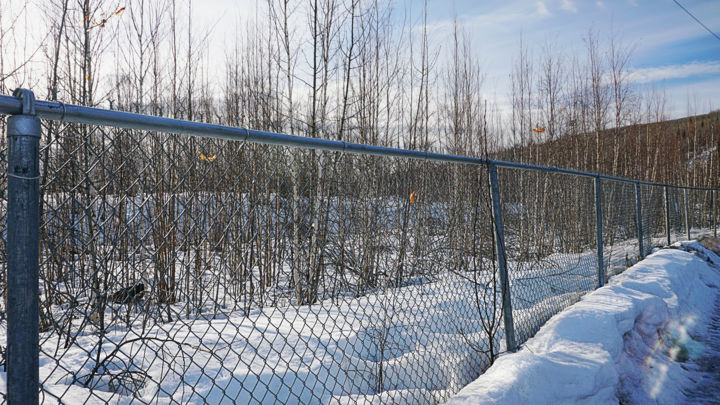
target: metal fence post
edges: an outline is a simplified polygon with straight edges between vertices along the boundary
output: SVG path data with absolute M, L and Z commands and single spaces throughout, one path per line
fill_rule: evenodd
M 13 94 L 22 100 L 22 114 L 12 116 L 7 119 L 8 153 L 7 269 L 7 397 L 9 405 L 38 403 L 39 373 L 39 325 L 39 289 L 38 285 L 39 263 L 39 144 L 41 133 L 41 122 L 35 115 L 33 92 L 18 89 Z
M 506 343 L 508 351 L 516 351 L 516 345 L 512 312 L 511 296 L 509 284 L 509 277 L 507 269 L 507 263 L 506 252 L 504 242 L 504 232 L 502 216 L 502 205 L 501 205 L 497 171 L 496 165 L 491 163 L 488 166 L 491 189 L 492 209 L 493 216 L 496 253 L 499 271 L 501 286 L 503 316 L 504 322 Z
M 640 183 L 635 183 L 636 201 L 637 228 L 638 241 L 639 249 L 639 258 L 641 261 L 644 257 L 643 229 L 642 215 L 641 188 Z
M 664 187 L 665 210 L 665 221 L 667 236 L 667 246 L 671 245 L 671 240 L 670 217 L 670 205 L 669 192 L 669 188 L 666 184 Z
M 605 277 L 604 264 L 603 241 L 602 214 L 602 186 L 600 177 L 595 177 L 596 222 L 596 226 L 597 234 L 596 238 L 597 242 L 598 266 L 598 287 L 604 286 Z
M 712 206 L 713 226 L 713 234 L 716 239 L 717 237 L 717 220 L 716 201 L 715 194 L 716 190 L 711 190 L 711 202 Z
M 684 203 L 685 201 L 684 207 L 685 219 L 686 225 L 687 239 L 691 241 L 691 226 L 689 212 L 689 196 L 688 189 L 686 188 L 682 190 L 684 190 Z

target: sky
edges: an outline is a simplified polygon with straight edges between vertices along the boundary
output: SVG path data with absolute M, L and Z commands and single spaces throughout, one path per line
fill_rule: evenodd
M 639 0 L 591 1 L 569 0 L 525 1 L 483 1 L 455 0 L 453 9 L 444 1 L 429 1 L 429 13 L 433 24 L 451 26 L 454 13 L 464 22 L 472 37 L 475 49 L 484 61 L 489 86 L 497 85 L 499 93 L 508 88 L 508 76 L 518 55 L 520 38 L 526 43 L 530 52 L 538 55 L 547 43 L 565 56 L 584 55 L 584 40 L 592 28 L 606 44 L 612 34 L 619 42 L 634 49 L 631 61 L 632 79 L 644 88 L 664 87 L 669 101 L 670 115 L 686 115 L 688 97 L 698 113 L 720 108 L 720 39 L 713 36 L 671 0 Z M 720 0 L 678 0 L 712 30 L 720 35 Z
M 566 57 L 585 56 L 584 41 L 591 29 L 597 33 L 601 41 L 607 42 L 612 34 L 623 44 L 634 49 L 631 61 L 632 78 L 643 90 L 664 89 L 668 100 L 667 112 L 670 117 L 684 116 L 690 113 L 703 113 L 720 108 L 720 41 L 695 21 L 671 0 L 606 0 L 594 1 L 572 0 L 428 0 L 428 19 L 431 35 L 440 47 L 447 43 L 456 16 L 473 42 L 473 49 L 486 75 L 485 92 L 494 96 L 502 105 L 509 97 L 509 75 L 517 58 L 521 37 L 531 53 L 540 54 L 547 43 Z M 194 8 L 201 21 L 216 22 L 214 35 L 232 35 L 236 21 L 250 18 L 256 10 L 255 0 L 204 0 L 201 7 Z M 720 0 L 677 0 L 712 30 L 720 36 Z M 412 0 L 405 6 L 413 15 L 413 24 L 420 24 L 424 0 Z M 405 11 L 397 10 L 395 14 L 399 16 Z
M 720 41 L 694 20 L 672 0 L 432 0 L 428 0 L 429 32 L 435 47 L 448 47 L 454 18 L 460 22 L 472 42 L 472 49 L 486 76 L 483 90 L 505 110 L 508 106 L 510 83 L 509 75 L 517 58 L 521 38 L 531 54 L 540 55 L 546 45 L 567 58 L 585 57 L 584 40 L 592 28 L 601 40 L 607 42 L 612 34 L 622 44 L 634 50 L 630 63 L 631 77 L 643 92 L 653 89 L 665 92 L 667 101 L 666 113 L 670 118 L 709 112 L 720 108 Z M 192 9 L 197 26 L 213 26 L 210 58 L 224 58 L 226 41 L 234 36 L 239 25 L 255 17 L 258 3 L 264 5 L 265 0 L 194 0 Z M 677 0 L 714 32 L 720 36 L 720 0 Z M 399 21 L 410 12 L 410 24 L 422 24 L 422 10 L 425 0 L 396 0 L 394 14 Z M 35 4 L 28 0 L 0 0 L 0 5 L 18 9 L 24 4 Z M 18 45 L 19 52 L 27 52 L 35 47 Z

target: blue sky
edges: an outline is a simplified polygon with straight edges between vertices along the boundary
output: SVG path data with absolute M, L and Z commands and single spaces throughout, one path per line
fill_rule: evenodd
M 539 54 L 547 42 L 565 57 L 585 56 L 584 39 L 590 29 L 594 29 L 601 41 L 607 41 L 612 33 L 623 43 L 634 48 L 631 69 L 635 71 L 632 77 L 639 83 L 641 89 L 660 88 L 666 92 L 668 115 L 678 117 L 693 113 L 701 113 L 720 108 L 720 41 L 709 33 L 671 0 L 493 0 L 485 1 L 463 0 L 428 0 L 428 21 L 437 47 L 447 44 L 455 15 L 472 39 L 474 51 L 486 74 L 485 91 L 504 104 L 509 92 L 509 73 L 517 56 L 521 35 L 531 53 Z M 255 0 L 205 0 L 202 7 L 195 6 L 201 20 L 216 21 L 218 13 L 224 16 L 216 26 L 216 34 L 223 36 L 222 30 L 232 32 L 237 18 L 246 19 L 254 14 Z M 678 0 L 711 29 L 720 35 L 720 0 Z M 395 13 L 400 19 L 405 6 L 412 15 L 412 24 L 420 24 L 424 0 L 409 0 L 409 2 L 398 1 Z M 688 112 L 688 100 L 692 101 L 693 107 Z
M 531 53 L 540 53 L 547 42 L 567 57 L 584 54 L 584 41 L 589 29 L 594 29 L 602 41 L 607 41 L 612 33 L 621 41 L 634 49 L 631 67 L 636 73 L 632 76 L 644 87 L 664 87 L 668 98 L 668 113 L 673 116 L 686 115 L 688 98 L 694 100 L 692 109 L 699 113 L 720 108 L 720 41 L 704 29 L 671 0 L 628 0 L 582 1 L 578 0 L 484 1 L 456 0 L 452 2 L 430 0 L 429 5 L 429 21 L 436 26 L 450 26 L 454 15 L 463 22 L 473 41 L 475 50 L 482 60 L 488 75 L 487 83 L 491 88 L 494 84 L 499 88 L 488 91 L 507 92 L 507 77 L 518 52 L 521 34 Z M 720 34 L 720 0 L 679 0 L 683 5 L 715 32 Z M 422 1 L 416 1 L 418 9 L 422 6 Z
M 428 0 L 430 32 L 436 47 L 448 46 L 455 15 L 472 40 L 474 53 L 486 75 L 484 91 L 501 105 L 507 105 L 510 87 L 509 76 L 518 53 L 521 35 L 531 53 L 539 55 L 547 43 L 567 58 L 586 55 L 583 40 L 593 28 L 601 39 L 607 41 L 612 32 L 623 43 L 635 49 L 631 62 L 632 76 L 642 89 L 663 89 L 667 97 L 668 116 L 676 117 L 694 113 L 702 113 L 720 108 L 720 41 L 704 29 L 671 0 Z M 238 21 L 245 22 L 255 16 L 257 4 L 264 4 L 265 0 L 193 0 L 193 12 L 197 26 L 214 26 L 210 57 L 224 57 L 224 39 L 234 36 Z M 720 0 L 678 0 L 715 32 L 720 36 Z M 395 0 L 395 14 L 400 21 L 406 11 L 412 14 L 411 24 L 420 24 L 424 0 Z M 0 0 L 4 4 L 19 9 L 28 0 Z M 33 47 L 19 45 L 17 52 L 21 53 Z M 688 99 L 694 105 L 688 110 Z
M 476 41 L 495 42 L 504 46 L 517 42 L 521 33 L 530 44 L 540 45 L 547 39 L 558 40 L 565 46 L 581 45 L 581 39 L 591 27 L 606 37 L 613 31 L 626 42 L 636 46 L 635 65 L 641 67 L 681 64 L 697 61 L 720 61 L 720 41 L 705 30 L 670 0 L 632 0 L 598 1 L 565 0 L 527 1 L 482 1 L 456 0 L 452 2 L 432 0 L 428 2 L 430 23 L 440 24 L 452 20 L 454 14 L 461 20 L 469 23 L 469 30 L 474 36 Z M 712 29 L 720 33 L 720 0 L 681 0 L 684 5 Z M 422 1 L 416 1 L 418 8 L 422 6 Z

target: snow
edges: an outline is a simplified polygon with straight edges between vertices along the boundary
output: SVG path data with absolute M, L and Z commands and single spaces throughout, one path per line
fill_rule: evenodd
M 329 300 L 310 306 L 269 308 L 248 313 L 237 311 L 224 318 L 190 321 L 182 319 L 154 327 L 144 334 L 141 342 L 124 345 L 106 374 L 115 376 L 120 369 L 143 370 L 147 373 L 138 392 L 131 392 L 109 376 L 94 380 L 89 390 L 81 385 L 94 363 L 83 347 L 95 347 L 95 335 L 80 336 L 77 343 L 53 358 L 54 347 L 62 347 L 54 337 L 44 341 L 40 365 L 40 374 L 46 403 L 59 402 L 52 396 L 61 397 L 63 403 L 129 403 L 137 401 L 159 403 L 333 403 L 379 402 L 438 403 L 474 379 L 484 367 L 481 357 L 472 348 L 484 348 L 487 338 L 481 327 L 481 314 L 464 298 L 472 294 L 472 283 L 456 278 L 432 283 L 390 289 L 385 293 L 345 300 L 338 304 Z M 137 337 L 127 334 L 135 332 L 119 328 L 106 334 L 102 357 L 121 344 Z M 0 393 L 5 391 L 5 374 L 0 372 Z M 383 369 L 382 386 L 379 390 L 378 367 Z M 449 314 L 466 314 L 462 322 Z M 435 377 L 437 370 L 444 370 L 442 378 Z M 72 375 L 80 376 L 80 383 L 73 381 Z
M 713 153 L 717 150 L 717 146 L 713 146 L 713 147 L 704 151 L 689 159 L 687 166 L 688 171 L 692 171 L 696 165 L 701 166 L 706 165 Z
M 313 305 L 297 307 L 287 303 L 276 306 L 178 319 L 143 329 L 140 325 L 114 326 L 103 336 L 100 358 L 112 357 L 85 387 L 97 355 L 97 335 L 89 329 L 68 347 L 53 334 L 43 334 L 40 367 L 44 403 L 115 403 L 151 402 L 156 403 L 441 403 L 476 379 L 487 366 L 487 359 L 480 354 L 492 345 L 496 354 L 505 349 L 501 322 L 490 344 L 483 322 L 499 307 L 490 301 L 470 301 L 479 285 L 492 298 L 493 286 L 480 278 L 476 284 L 467 274 L 452 274 L 396 288 L 386 288 L 365 296 L 323 300 Z M 669 321 L 688 298 L 689 291 L 701 291 L 694 267 L 703 262 L 686 252 L 660 251 L 626 273 L 612 278 L 609 286 L 580 298 L 596 284 L 596 254 L 592 250 L 574 254 L 552 253 L 539 263 L 509 262 L 516 336 L 530 336 L 557 312 L 577 302 L 573 309 L 553 318 L 519 353 L 501 357 L 488 373 L 460 393 L 476 404 L 472 387 L 477 387 L 483 398 L 496 398 L 498 402 L 574 403 L 580 399 L 615 400 L 623 381 L 648 385 L 647 395 L 657 395 L 647 381 L 632 380 L 645 365 L 639 359 L 654 358 L 653 369 L 669 368 L 665 375 L 680 375 L 659 354 L 676 350 L 676 355 L 697 354 L 699 347 L 686 333 L 702 315 L 678 320 L 676 329 Z M 606 247 L 605 262 L 611 274 L 623 269 L 638 247 L 632 239 Z M 650 356 L 659 328 L 668 331 L 666 342 L 681 342 L 683 349 L 659 345 L 658 356 Z M 0 393 L 6 392 L 4 372 L 0 372 Z M 628 348 L 644 354 L 622 357 Z M 712 270 L 701 281 L 712 280 Z M 627 395 L 642 395 L 628 389 Z
M 504 340 L 497 303 L 492 302 L 501 296 L 487 274 L 479 272 L 447 273 L 398 287 L 387 286 L 363 297 L 342 296 L 324 300 L 309 306 L 294 306 L 286 302 L 270 307 L 203 314 L 144 327 L 139 316 L 130 325 L 114 322 L 104 335 L 101 344 L 92 328 L 81 329 L 76 340 L 68 344 L 54 333 L 41 334 L 40 375 L 45 402 L 84 403 L 129 403 L 136 402 L 169 403 L 278 403 L 441 403 L 475 379 L 488 366 L 487 353 L 492 345 L 494 353 L 502 352 Z M 579 300 L 582 292 L 592 289 L 596 276 L 596 255 L 592 250 L 574 254 L 552 253 L 540 263 L 511 262 L 516 332 L 528 335 L 553 314 Z M 0 393 L 5 392 L 5 374 L 0 371 Z M 94 373 L 97 359 L 111 359 Z M 522 291 L 533 291 L 532 297 L 523 297 Z M 493 342 L 489 341 L 487 328 L 492 328 Z M 106 309 L 108 320 L 114 315 Z M 5 340 L 0 327 L 0 342 Z M 182 313 L 182 306 L 172 312 Z
M 712 349 L 703 345 L 701 337 L 708 332 L 708 323 L 720 284 L 720 258 L 697 242 L 684 242 L 673 245 L 674 249 L 659 250 L 623 273 L 612 278 L 607 285 L 586 295 L 577 303 L 553 317 L 517 352 L 500 357 L 486 372 L 452 398 L 448 404 L 576 404 L 638 403 L 673 404 L 686 400 L 684 389 L 699 379 L 689 364 Z

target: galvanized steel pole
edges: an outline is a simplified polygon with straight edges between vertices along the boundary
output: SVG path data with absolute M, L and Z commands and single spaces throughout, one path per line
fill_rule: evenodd
M 41 133 L 40 120 L 34 114 L 34 97 L 31 91 L 17 89 L 14 94 L 23 101 L 22 114 L 11 116 L 7 121 L 8 153 L 7 275 L 7 397 L 9 405 L 26 404 L 38 404 L 39 374 L 39 326 L 39 289 L 38 285 L 39 267 L 39 144 Z
M 683 189 L 684 191 L 684 199 L 685 205 L 684 203 L 685 222 L 686 226 L 687 238 L 689 240 L 691 240 L 691 225 L 689 213 L 689 194 L 687 189 Z
M 667 246 L 671 245 L 671 240 L 670 217 L 670 207 L 669 192 L 669 188 L 666 184 L 664 187 L 665 210 L 665 221 L 667 236 Z
M 497 166 L 494 164 L 489 164 L 488 166 L 491 189 L 492 209 L 493 216 L 496 253 L 501 285 L 502 305 L 507 351 L 516 351 L 516 345 L 513 320 L 512 312 L 511 295 L 509 284 L 509 277 L 507 269 L 507 260 L 504 242 L 504 232 L 502 216 L 502 208 L 498 183 Z
M 713 234 L 716 239 L 717 237 L 717 216 L 716 205 L 715 190 L 712 190 L 711 193 L 712 206 L 713 224 L 713 230 L 714 230 Z
M 596 236 L 598 260 L 598 287 L 604 286 L 605 277 L 604 264 L 603 241 L 602 214 L 602 186 L 600 177 L 596 177 L 595 180 L 596 213 L 596 229 L 597 233 Z
M 642 210 L 641 187 L 640 183 L 635 183 L 636 202 L 637 230 L 639 250 L 639 259 L 641 260 L 644 258 L 645 254 L 643 239 L 643 233 Z

